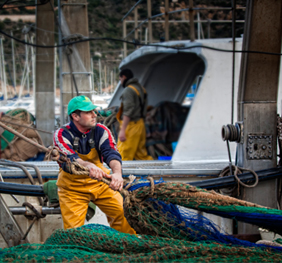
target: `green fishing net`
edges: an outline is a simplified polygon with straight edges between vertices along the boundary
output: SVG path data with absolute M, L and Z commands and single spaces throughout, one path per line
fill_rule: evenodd
M 4 249 L 0 251 L 0 258 L 1 262 L 96 262 L 281 262 L 282 258 L 282 253 L 270 248 L 245 247 L 234 245 L 226 245 L 215 242 L 194 242 L 168 238 L 157 237 L 142 235 L 133 235 L 121 233 L 111 228 L 99 225 L 87 225 L 81 228 L 66 230 L 57 230 L 46 240 L 45 244 L 26 244 Z
M 253 243 L 238 239 L 221 231 L 215 224 L 195 210 L 190 209 L 206 210 L 216 213 L 224 213 L 228 216 L 236 217 L 246 220 L 251 220 L 260 224 L 272 225 L 280 231 L 282 219 L 282 211 L 263 207 L 247 202 L 194 187 L 188 184 L 176 183 L 155 183 L 151 180 L 142 184 L 136 183 L 132 184 L 131 191 L 124 191 L 124 209 L 127 220 L 139 235 L 130 235 L 119 232 L 109 227 L 98 225 L 86 225 L 79 228 L 67 230 L 57 230 L 48 238 L 44 244 L 26 244 L 0 250 L 0 262 L 7 262 L 282 262 L 282 248 Z

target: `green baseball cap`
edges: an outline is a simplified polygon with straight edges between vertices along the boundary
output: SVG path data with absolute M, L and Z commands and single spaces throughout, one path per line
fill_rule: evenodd
M 68 104 L 68 115 L 69 115 L 75 111 L 77 110 L 86 111 L 91 111 L 98 107 L 99 106 L 94 105 L 91 100 L 87 97 L 82 95 L 83 96 L 79 96 L 72 98 Z

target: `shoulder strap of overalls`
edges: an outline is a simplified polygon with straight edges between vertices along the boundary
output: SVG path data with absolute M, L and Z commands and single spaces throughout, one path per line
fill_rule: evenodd
M 89 138 L 88 142 L 90 146 L 92 148 L 90 149 L 95 148 L 94 134 L 95 128 L 97 126 L 93 126 L 95 127 L 92 127 L 90 133 L 91 133 L 90 136 L 90 140 Z
M 72 133 L 67 127 L 63 126 L 61 128 L 68 132 L 71 136 L 73 140 L 73 147 L 74 151 L 78 151 L 79 147 L 79 137 L 74 137 L 74 135 Z
M 73 140 L 73 149 L 76 151 L 78 151 L 79 147 L 79 137 L 74 137 L 74 135 L 72 133 L 67 127 L 63 126 L 64 127 L 60 127 L 62 128 L 70 134 Z M 89 138 L 88 142 L 90 146 L 92 148 L 90 149 L 95 148 L 95 144 L 94 137 L 95 126 L 91 129 L 90 134 L 91 132 L 90 136 L 90 140 Z
M 147 98 L 147 94 L 145 88 L 143 87 L 142 86 L 144 94 L 144 100 L 142 104 L 142 100 L 139 92 L 134 86 L 130 85 L 128 86 L 126 86 L 134 90 L 137 94 L 139 98 L 140 106 L 141 104 L 141 116 L 142 118 L 146 117 L 144 115 L 144 111 L 145 103 Z

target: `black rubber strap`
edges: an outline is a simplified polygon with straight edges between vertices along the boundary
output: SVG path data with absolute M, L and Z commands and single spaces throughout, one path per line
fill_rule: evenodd
M 74 151 L 78 151 L 79 147 L 79 137 L 74 137 L 74 136 L 69 129 L 64 126 L 62 128 L 70 134 L 73 140 L 73 147 Z

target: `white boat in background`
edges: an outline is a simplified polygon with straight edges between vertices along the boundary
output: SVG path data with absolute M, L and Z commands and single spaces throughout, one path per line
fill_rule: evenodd
M 18 108 L 22 108 L 26 110 L 35 116 L 35 102 L 33 97 L 24 97 L 17 100 L 10 100 L 6 102 L 8 103 L 0 107 L 0 112 L 5 112 Z M 60 100 L 59 98 L 55 98 L 55 116 L 59 116 L 60 114 Z
M 97 106 L 101 109 L 104 109 L 108 107 L 109 102 L 109 98 L 108 98 L 104 96 L 96 95 L 92 95 L 92 100 L 93 104 Z
M 30 112 L 30 113 L 34 115 L 35 114 L 35 110 L 34 99 L 31 97 L 27 97 L 29 98 L 22 98 L 17 100 L 11 101 L 7 101 L 7 104 L 0 107 L 0 111 L 2 112 L 6 112 L 10 110 L 12 110 L 18 108 L 23 108 Z

